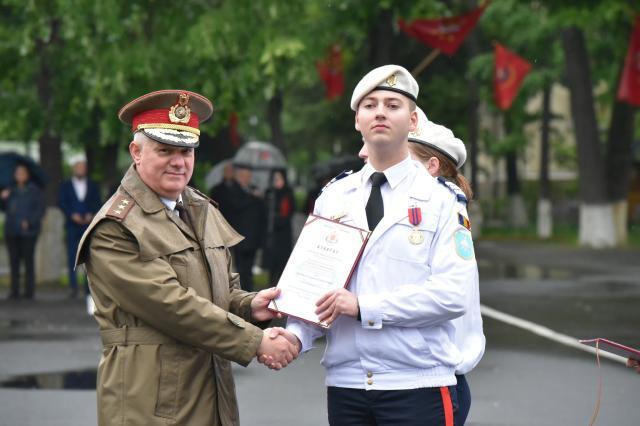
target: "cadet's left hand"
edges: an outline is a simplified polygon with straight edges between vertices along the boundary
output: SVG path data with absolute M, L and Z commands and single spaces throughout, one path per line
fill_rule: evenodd
M 629 358 L 627 361 L 627 366 L 636 370 L 637 373 L 640 374 L 640 362 L 634 359 Z
M 281 318 L 282 314 L 270 311 L 267 307 L 271 300 L 277 297 L 280 293 L 280 288 L 272 287 L 258 292 L 251 303 L 252 314 L 252 318 L 257 321 L 266 321 L 275 318 Z
M 332 291 L 326 294 L 315 303 L 318 307 L 315 312 L 318 316 L 320 322 L 325 322 L 330 325 L 336 319 L 338 315 L 343 314 L 357 318 L 359 307 L 357 298 L 354 294 L 343 288 Z

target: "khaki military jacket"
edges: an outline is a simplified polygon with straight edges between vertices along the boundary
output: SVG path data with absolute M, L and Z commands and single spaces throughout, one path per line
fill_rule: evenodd
M 98 416 L 100 425 L 239 425 L 239 418 L 230 360 L 245 366 L 253 359 L 264 333 L 251 322 L 250 304 L 255 294 L 240 290 L 238 274 L 231 273 L 229 248 L 243 239 L 228 224 L 209 200 L 187 187 L 181 196 L 191 219 L 191 227 L 167 209 L 156 194 L 144 184 L 133 166 L 124 177 L 116 194 L 104 205 L 84 235 L 79 247 L 77 263 L 86 265 L 90 289 L 96 305 L 95 317 L 100 327 L 103 347 L 98 373 Z

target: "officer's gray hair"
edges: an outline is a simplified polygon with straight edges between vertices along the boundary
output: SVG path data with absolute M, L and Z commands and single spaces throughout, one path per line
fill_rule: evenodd
M 145 143 L 146 137 L 141 131 L 136 131 L 133 136 L 133 141 L 138 147 L 142 148 L 144 141 Z

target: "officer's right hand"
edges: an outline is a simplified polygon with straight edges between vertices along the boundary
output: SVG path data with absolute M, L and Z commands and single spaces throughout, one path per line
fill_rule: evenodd
M 297 336 L 292 333 L 284 328 L 280 327 L 272 327 L 268 329 L 268 334 L 270 338 L 274 339 L 278 337 L 278 336 L 282 336 L 286 338 L 291 344 L 293 344 L 299 354 L 301 350 L 302 346 L 300 341 Z
M 257 351 L 256 356 L 259 362 L 264 364 L 271 369 L 279 370 L 285 367 L 297 357 L 299 352 L 297 347 L 283 335 L 278 331 L 278 336 L 272 337 L 271 329 L 265 329 L 261 343 Z

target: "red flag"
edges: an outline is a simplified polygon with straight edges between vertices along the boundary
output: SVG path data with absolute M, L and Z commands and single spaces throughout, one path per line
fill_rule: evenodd
M 617 100 L 626 102 L 635 106 L 640 106 L 640 16 L 637 16 L 635 22 L 634 29 L 630 39 L 629 45 L 625 61 L 622 77 L 619 84 L 617 96 Z
M 342 63 L 341 50 L 339 45 L 332 45 L 329 49 L 327 56 L 325 59 L 317 61 L 316 65 L 320 78 L 323 82 L 326 90 L 325 95 L 326 99 L 331 100 L 340 97 L 344 92 L 344 79 Z
M 494 43 L 495 51 L 494 86 L 494 94 L 496 103 L 499 108 L 503 110 L 509 109 L 525 77 L 533 66 L 527 61 L 498 43 Z
M 232 112 L 229 117 L 229 136 L 231 143 L 232 147 L 237 148 L 240 144 L 240 139 L 237 128 L 238 122 L 238 117 L 236 112 Z
M 398 21 L 400 28 L 410 36 L 435 49 L 438 49 L 450 56 L 454 54 L 460 46 L 468 34 L 475 26 L 488 4 L 488 2 L 466 14 L 454 17 L 449 17 L 437 19 L 417 19 L 412 21 L 407 25 L 402 19 Z

